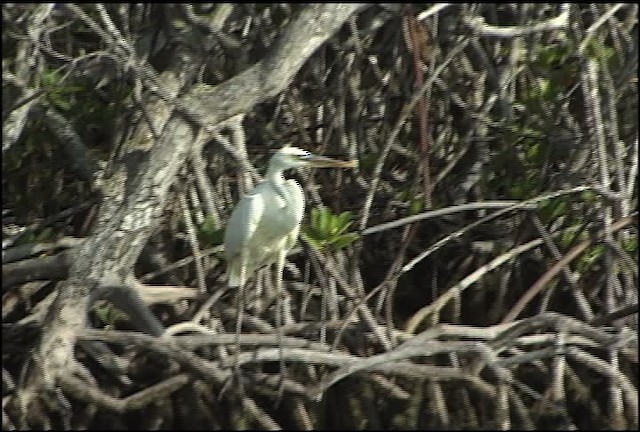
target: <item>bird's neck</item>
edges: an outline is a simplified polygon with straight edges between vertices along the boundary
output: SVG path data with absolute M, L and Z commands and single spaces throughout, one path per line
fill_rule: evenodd
M 284 186 L 285 184 L 285 180 L 282 169 L 273 169 L 270 167 L 267 172 L 265 178 L 266 181 L 270 182 L 273 186 L 280 197 L 287 203 L 287 196 L 285 192 Z
M 275 184 L 281 185 L 284 184 L 285 180 L 282 169 L 270 166 L 268 170 L 267 171 L 265 180 L 266 180 Z

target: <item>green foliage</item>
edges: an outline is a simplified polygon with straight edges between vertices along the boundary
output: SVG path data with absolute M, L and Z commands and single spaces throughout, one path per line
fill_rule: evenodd
M 199 225 L 197 233 L 199 239 L 203 246 L 210 247 L 219 245 L 223 243 L 225 228 L 218 228 L 214 220 L 211 216 L 207 216 L 203 222 Z
M 123 321 L 127 319 L 127 315 L 118 309 L 110 303 L 105 303 L 94 306 L 94 310 L 97 318 L 106 328 L 110 329 L 114 328 L 118 321 Z
M 601 38 L 594 37 L 590 39 L 585 48 L 585 55 L 590 58 L 601 62 L 611 67 L 619 67 L 620 64 L 620 60 L 615 49 L 612 47 L 606 45 Z
M 74 101 L 74 95 L 77 93 L 86 91 L 84 87 L 68 83 L 65 83 L 57 70 L 53 69 L 44 72 L 40 77 L 42 87 L 46 90 L 47 100 L 54 106 L 64 112 L 70 112 Z
M 409 215 L 415 215 L 421 213 L 424 209 L 424 200 L 421 194 L 416 196 L 413 196 L 409 201 Z
M 568 89 L 569 86 L 576 82 L 580 68 L 578 59 L 575 55 L 575 44 L 569 42 L 565 44 L 543 45 L 537 47 L 532 64 L 532 68 L 540 78 L 538 81 L 538 86 L 531 86 L 531 93 L 524 93 L 531 98 L 535 99 L 539 98 L 547 101 L 555 99 L 561 91 Z
M 492 175 L 489 181 L 489 188 L 496 191 L 500 191 L 510 199 L 528 199 L 540 194 L 543 189 L 543 179 L 540 175 L 540 171 L 549 158 L 551 151 L 550 144 L 546 137 L 546 132 L 541 129 L 540 123 L 522 123 L 515 121 L 508 124 L 503 125 L 498 134 L 498 141 L 501 146 L 490 162 L 490 171 Z
M 547 222 L 552 221 L 558 218 L 567 214 L 568 204 L 568 197 L 557 197 L 559 198 L 545 200 L 541 201 L 538 205 L 538 212 L 539 216 L 543 222 Z
M 581 199 L 585 204 L 590 205 L 595 204 L 597 201 L 598 195 L 592 190 L 587 190 L 582 192 L 581 191 L 580 197 L 581 195 Z
M 581 257 L 577 264 L 576 270 L 581 274 L 583 274 L 594 266 L 601 258 L 606 249 L 606 245 L 601 244 L 590 246 L 587 250 Z
M 311 226 L 303 227 L 302 234 L 305 239 L 314 247 L 321 250 L 325 248 L 329 248 L 336 250 L 343 248 L 350 244 L 358 238 L 358 234 L 346 232 L 352 222 L 352 213 L 347 211 L 337 215 L 332 214 L 328 208 L 322 207 L 312 209 L 311 216 Z
M 622 248 L 627 252 L 632 254 L 636 254 L 638 251 L 638 238 L 636 235 L 622 241 Z
M 588 239 L 589 235 L 587 231 L 582 229 L 581 230 L 582 226 L 578 224 L 571 226 L 564 230 L 563 231 L 558 243 L 559 243 L 560 248 L 564 250 L 568 249 L 578 242 Z
M 394 199 L 401 202 L 408 204 L 408 215 L 415 215 L 420 213 L 424 211 L 424 199 L 422 193 L 416 194 L 414 187 L 410 187 L 401 189 L 395 194 Z

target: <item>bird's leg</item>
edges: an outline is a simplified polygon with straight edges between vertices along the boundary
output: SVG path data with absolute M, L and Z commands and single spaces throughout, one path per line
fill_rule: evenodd
M 276 316 L 277 338 L 279 353 L 280 381 L 277 400 L 281 399 L 284 389 L 285 367 L 283 348 L 283 332 L 282 328 L 283 324 L 283 298 L 284 294 L 283 285 L 283 274 L 286 257 L 286 251 L 283 247 L 278 254 L 276 273 Z

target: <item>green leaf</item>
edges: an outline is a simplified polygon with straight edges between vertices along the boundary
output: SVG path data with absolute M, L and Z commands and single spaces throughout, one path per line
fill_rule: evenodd
M 556 219 L 561 216 L 566 215 L 567 211 L 567 203 L 564 199 L 558 203 L 558 204 L 554 209 L 551 215 L 551 219 Z
M 214 218 L 211 216 L 207 216 L 204 220 L 200 225 L 199 228 L 201 232 L 207 234 L 211 234 L 215 231 L 217 230 L 217 225 L 215 222 Z
M 337 225 L 340 227 L 348 227 L 351 223 L 352 214 L 348 211 L 345 211 L 340 214 L 337 218 Z
M 94 310 L 99 321 L 106 326 L 110 327 L 114 327 L 117 322 L 126 320 L 128 318 L 127 315 L 109 303 L 104 303 L 94 307 Z
M 330 234 L 331 230 L 331 215 L 326 207 L 319 210 L 320 214 L 320 222 L 317 228 L 322 235 L 326 235 Z
M 358 238 L 358 234 L 345 234 L 351 225 L 352 213 L 347 211 L 335 216 L 327 207 L 321 207 L 312 209 L 311 214 L 311 225 L 302 227 L 302 235 L 313 247 L 320 250 L 330 246 L 334 249 L 338 249 L 351 243 Z
M 320 209 L 318 208 L 314 208 L 313 210 L 312 208 L 311 221 L 311 226 L 314 227 L 317 231 L 317 229 L 320 225 Z
M 334 235 L 338 236 L 344 233 L 352 224 L 351 219 L 351 212 L 346 211 L 342 213 L 336 217 L 334 217 Z
M 594 204 L 597 200 L 598 195 L 593 191 L 591 190 L 588 190 L 581 192 L 581 197 L 582 201 L 586 204 Z
M 631 237 L 623 242 L 622 247 L 626 252 L 631 253 L 636 253 L 638 249 L 638 238 L 636 235 L 635 237 Z
M 341 236 L 331 243 L 331 245 L 334 249 L 338 250 L 343 248 L 357 240 L 359 237 L 359 235 L 355 233 L 349 233 Z
M 559 245 L 563 248 L 567 248 L 571 246 L 576 240 L 576 234 L 578 233 L 580 226 L 575 224 L 574 226 L 570 227 L 563 232 L 561 236 L 559 241 Z
M 534 144 L 530 145 L 527 150 L 527 159 L 531 161 L 536 161 L 539 159 L 540 153 L 540 146 L 539 142 Z
M 64 100 L 58 97 L 53 97 L 52 99 L 52 103 L 58 108 L 65 112 L 70 110 L 71 109 L 71 105 L 69 101 Z
M 424 202 L 422 198 L 423 197 L 414 197 L 410 200 L 409 213 L 410 215 L 414 215 L 418 214 L 422 212 L 424 208 Z
M 212 216 L 207 216 L 203 222 L 199 225 L 197 233 L 200 240 L 204 245 L 209 246 L 214 246 L 219 245 L 223 243 L 224 239 L 225 228 L 218 228 Z
M 582 273 L 588 270 L 593 267 L 595 263 L 601 259 L 602 255 L 606 249 L 605 245 L 599 244 L 589 248 L 585 253 L 579 261 L 577 267 L 578 272 Z
M 323 248 L 323 242 L 320 241 L 315 238 L 310 236 L 306 233 L 302 231 L 302 236 L 311 246 L 317 250 L 322 250 Z

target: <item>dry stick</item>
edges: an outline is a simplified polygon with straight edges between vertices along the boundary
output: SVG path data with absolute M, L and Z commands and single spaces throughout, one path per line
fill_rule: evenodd
M 324 380 L 310 391 L 310 396 L 316 400 L 320 399 L 323 393 L 331 386 L 354 373 L 368 369 L 377 368 L 386 363 L 393 362 L 419 356 L 429 356 L 454 352 L 472 352 L 478 354 L 485 366 L 490 367 L 497 376 L 507 379 L 510 377 L 510 372 L 497 364 L 497 356 L 488 345 L 480 342 L 461 342 L 455 341 L 445 342 L 433 341 L 429 345 L 415 344 L 409 341 L 390 351 L 363 359 L 349 362 L 332 373 Z M 400 367 L 406 367 L 410 364 L 399 364 Z
M 626 195 L 630 197 L 633 196 L 633 191 L 637 184 L 638 167 L 640 163 L 639 151 L 638 140 L 638 136 L 636 131 L 636 138 L 633 144 L 632 149 L 631 159 L 632 163 L 629 172 L 627 183 Z
M 407 333 L 414 333 L 419 325 L 430 315 L 438 311 L 448 303 L 453 298 L 461 294 L 466 289 L 481 278 L 485 274 L 493 270 L 506 262 L 531 249 L 543 243 L 543 239 L 535 239 L 523 245 L 521 245 L 495 258 L 487 264 L 482 266 L 459 282 L 433 302 L 417 311 L 410 319 L 406 326 Z
M 284 429 L 270 417 L 263 409 L 259 407 L 253 399 L 246 397 L 242 397 L 242 406 L 245 411 L 251 413 L 255 420 L 257 420 L 265 430 L 272 430 L 276 431 Z
M 579 348 L 574 346 L 569 346 L 566 352 L 567 356 L 574 361 L 591 369 L 613 380 L 622 390 L 623 395 L 630 407 L 629 412 L 636 417 L 635 421 L 637 425 L 638 401 L 638 396 L 637 389 L 628 377 L 616 370 L 614 371 L 611 366 L 605 361 L 596 357 L 592 354 Z
M 360 298 L 346 315 L 341 324 L 332 345 L 332 350 L 336 349 L 341 339 L 344 332 L 350 324 L 352 318 L 362 305 L 367 303 L 371 298 L 384 288 L 388 286 L 387 301 L 386 299 L 387 309 L 387 326 L 385 326 L 388 339 L 393 347 L 395 344 L 396 336 L 393 332 L 391 314 L 390 310 L 392 294 L 394 288 L 400 275 L 399 267 L 404 258 L 408 246 L 415 233 L 415 224 L 403 232 L 403 239 L 400 248 L 383 281 L 363 297 Z
M 394 294 L 397 287 L 398 280 L 400 276 L 399 269 L 406 255 L 407 249 L 415 237 L 417 230 L 417 225 L 412 225 L 405 228 L 402 237 L 400 248 L 388 273 L 391 277 L 387 280 L 385 280 L 387 286 L 386 301 L 386 310 L 387 332 L 389 340 L 392 342 L 393 346 L 397 345 L 393 332 L 393 315 L 392 310 Z
M 581 341 L 579 337 L 569 339 L 572 344 L 604 348 L 614 345 L 620 346 L 629 342 L 636 335 L 631 335 L 628 329 L 613 335 L 575 318 L 566 316 L 555 312 L 547 312 L 512 323 L 506 324 L 507 327 L 489 341 L 489 345 L 493 347 L 512 347 L 518 341 L 528 345 L 549 342 L 549 336 L 543 335 L 542 339 L 537 335 L 522 337 L 525 333 L 535 333 L 544 328 L 552 328 L 558 331 L 564 331 L 578 334 L 587 340 Z M 501 329 L 505 324 L 499 324 L 494 328 Z
M 566 385 L 564 378 L 566 370 L 566 357 L 563 355 L 555 355 L 552 361 L 551 370 L 551 401 L 554 403 L 562 403 L 565 401 L 566 397 L 565 391 Z M 562 329 L 557 335 L 553 349 L 559 353 L 563 353 L 566 347 L 567 332 Z
M 202 156 L 201 151 L 194 151 L 191 157 L 191 165 L 195 177 L 197 189 L 202 196 L 207 217 L 211 218 L 216 228 L 220 227 L 222 225 L 220 216 L 215 205 L 216 200 L 214 190 L 210 179 L 207 174 L 207 165 Z
M 600 180 L 604 188 L 609 190 L 611 183 L 611 179 L 609 171 L 609 156 L 607 150 L 607 139 L 604 128 L 604 123 L 600 93 L 600 64 L 594 59 L 584 57 L 584 50 L 587 41 L 596 31 L 587 34 L 586 40 L 582 43 L 579 52 L 585 65 L 581 74 L 581 79 L 586 99 L 587 117 L 591 133 L 595 139 L 599 164 Z M 616 308 L 615 286 L 618 281 L 613 270 L 613 260 L 611 248 L 606 248 L 604 256 L 604 262 L 606 277 L 605 300 L 605 311 L 610 312 Z M 609 381 L 609 406 L 612 413 L 614 428 L 625 427 L 617 423 L 619 416 L 623 411 L 623 402 L 620 390 L 614 380 Z M 605 242 L 614 242 L 611 230 L 613 215 L 611 206 L 604 206 L 601 210 L 604 227 Z M 610 349 L 609 354 L 612 369 L 617 372 L 619 362 L 617 349 Z M 619 189 L 624 190 L 624 177 L 619 179 Z
M 10 248 L 2 251 L 2 264 L 16 262 L 35 255 L 39 255 L 46 252 L 52 252 L 57 249 L 68 249 L 73 248 L 81 244 L 85 240 L 82 238 L 78 238 L 66 236 L 53 242 L 33 243 L 28 243 Z
M 473 30 L 482 36 L 487 36 L 503 38 L 511 38 L 523 36 L 538 32 L 560 30 L 567 28 L 569 24 L 569 10 L 570 4 L 565 3 L 561 5 L 562 11 L 558 16 L 536 24 L 528 26 L 495 26 L 486 24 L 483 18 L 479 16 L 463 18 L 463 22 Z
M 440 11 L 448 7 L 453 5 L 454 4 L 440 3 L 442 4 L 437 4 L 422 12 L 417 16 L 417 21 L 422 21 L 431 16 L 436 14 Z
M 423 93 L 418 100 L 417 112 L 419 121 L 420 152 L 421 160 L 418 166 L 417 183 L 422 176 L 423 184 L 424 204 L 427 209 L 431 209 L 431 179 L 429 159 L 430 140 L 428 136 L 428 116 L 427 103 Z M 393 296 L 399 276 L 398 270 L 406 254 L 407 247 L 412 241 L 418 228 L 414 225 L 404 230 L 400 248 L 384 280 L 379 286 L 387 286 L 385 307 L 387 326 L 387 336 L 394 346 L 396 345 L 392 332 L 393 320 L 392 308 L 393 304 Z M 424 75 L 422 69 L 421 54 L 426 50 L 426 46 L 421 46 L 420 42 L 424 42 L 424 38 L 420 38 L 420 30 L 425 34 L 424 30 L 414 16 L 410 5 L 404 4 L 405 24 L 408 28 L 408 43 L 411 47 L 414 64 L 415 82 L 416 90 L 422 89 L 424 85 Z
M 625 156 L 624 142 L 620 138 L 620 132 L 618 127 L 620 120 L 618 117 L 618 113 L 616 97 L 621 91 L 616 88 L 611 75 L 609 68 L 603 65 L 602 75 L 602 79 L 604 86 L 607 106 L 606 109 L 609 115 L 608 124 L 610 125 L 611 145 L 613 152 L 614 166 L 616 174 L 618 188 L 619 192 L 623 193 L 628 189 L 625 174 L 624 160 Z M 631 197 L 622 199 L 620 203 L 621 211 L 621 216 L 627 216 L 631 210 Z
M 329 307 L 329 294 L 328 289 L 333 287 L 329 287 L 329 282 L 325 272 L 319 262 L 318 254 L 311 253 L 309 255 L 310 259 L 310 263 L 319 279 L 320 287 L 320 321 L 322 325 L 320 329 L 319 340 L 322 344 L 326 342 L 326 337 L 327 329 L 325 324 L 327 320 L 327 311 Z M 337 319 L 336 315 L 339 311 L 336 304 L 338 300 L 332 299 L 331 309 L 333 310 L 332 319 Z M 309 298 L 311 295 L 311 287 L 309 290 Z M 308 276 L 304 278 L 307 280 Z M 311 247 L 308 244 L 307 247 Z
M 242 318 L 245 306 L 246 282 L 246 277 L 247 259 L 245 253 L 241 253 L 241 261 L 242 259 L 240 274 L 240 284 L 238 288 L 236 307 L 235 339 L 234 368 L 234 372 L 237 377 L 240 394 L 244 394 L 239 358 L 241 354 L 240 337 L 242 330 Z
M 606 315 L 595 318 L 589 323 L 594 326 L 609 325 L 615 321 L 626 317 L 630 315 L 637 314 L 640 306 L 636 303 L 636 304 L 629 305 L 616 310 Z
M 429 156 L 431 144 L 428 134 L 428 111 L 427 107 L 430 100 L 430 86 L 418 100 L 417 112 L 419 124 L 419 140 L 420 160 L 418 166 L 418 180 L 422 176 L 423 184 L 424 204 L 427 209 L 431 209 L 431 176 L 430 171 Z M 421 57 L 427 51 L 426 42 L 426 32 L 412 13 L 412 9 L 410 4 L 404 4 L 403 7 L 405 14 L 405 22 L 408 29 L 408 39 L 407 43 L 411 48 L 414 66 L 415 82 L 416 89 L 421 89 L 424 85 L 424 75 L 422 67 Z
M 501 322 L 502 324 L 511 322 L 519 315 L 526 306 L 537 294 L 543 290 L 547 283 L 572 261 L 581 254 L 592 244 L 593 240 L 586 240 L 571 249 L 568 253 L 537 280 L 521 298 Z M 610 229 L 606 232 L 612 233 L 628 225 L 633 221 L 633 217 L 628 216 L 611 225 Z M 601 233 L 598 237 L 605 235 Z
M 219 132 L 222 128 L 229 127 L 235 131 L 241 127 L 243 115 L 239 115 L 231 118 L 220 124 L 211 132 L 212 137 L 233 157 L 240 166 L 241 170 L 238 171 L 237 177 L 241 185 L 241 190 L 243 194 L 251 189 L 254 180 L 261 181 L 261 176 L 249 161 L 244 141 L 240 143 L 231 143 L 231 141 Z M 250 173 L 250 177 L 245 176 L 246 171 Z
M 325 267 L 334 278 L 347 297 L 355 300 L 357 297 L 349 285 L 344 279 L 336 267 L 333 261 L 329 257 L 325 257 L 315 249 L 310 247 L 311 252 L 315 255 L 317 259 L 325 265 Z M 362 320 L 368 325 L 386 350 L 391 349 L 391 343 L 381 329 L 377 325 L 377 323 L 366 303 L 363 303 L 356 309 L 361 315 Z
M 451 51 L 447 57 L 438 68 L 436 68 L 432 76 L 427 81 L 415 94 L 409 103 L 405 106 L 398 119 L 390 135 L 387 140 L 374 169 L 373 175 L 365 202 L 359 225 L 359 230 L 364 230 L 369 217 L 369 214 L 373 200 L 381 175 L 384 163 L 402 128 L 418 103 L 423 97 L 426 92 L 432 85 L 435 80 L 455 57 L 464 49 L 469 42 L 468 38 L 467 40 L 463 40 L 455 47 Z M 390 342 L 386 337 L 379 338 L 387 350 L 391 347 Z M 364 309 L 366 312 L 370 313 L 369 309 Z
M 156 277 L 189 264 L 194 260 L 194 256 L 189 256 L 174 262 L 170 264 L 165 267 L 153 272 L 148 273 L 140 277 L 139 280 L 141 282 L 145 282 L 150 280 Z M 207 256 L 216 254 L 222 251 L 222 246 L 220 245 L 214 247 L 202 250 L 200 252 L 201 257 L 205 257 Z
M 200 249 L 195 226 L 191 217 L 191 215 L 184 190 L 180 190 L 178 193 L 179 202 L 182 209 L 182 214 L 186 229 L 194 261 L 198 286 L 200 293 L 206 293 L 205 272 L 202 260 L 202 255 Z
M 406 217 L 393 221 L 384 223 L 365 229 L 359 234 L 363 236 L 372 234 L 401 226 L 423 220 L 464 211 L 469 211 L 483 209 L 507 208 L 510 209 L 514 206 L 524 203 L 521 201 L 483 201 L 463 204 L 424 212 L 414 215 Z M 533 204 L 519 206 L 530 209 L 534 209 L 537 207 Z
M 201 378 L 217 386 L 220 386 L 231 377 L 231 374 L 221 369 L 214 363 L 206 361 L 194 354 L 185 350 L 178 344 L 174 338 L 157 338 L 144 334 L 135 334 L 131 332 L 118 332 L 124 335 L 118 340 L 112 340 L 121 343 L 122 338 L 138 345 L 139 347 L 149 349 L 162 355 L 165 355 L 177 361 L 194 372 Z M 253 415 L 256 420 L 264 422 L 272 429 L 275 422 L 258 407 L 252 399 L 243 396 L 242 401 L 243 408 Z M 79 340 L 85 337 L 89 339 L 100 339 L 100 331 L 85 329 L 79 336 Z
M 535 239 L 493 259 L 490 263 L 481 267 L 466 277 L 429 305 L 425 306 L 413 315 L 407 324 L 406 329 L 407 333 L 415 333 L 417 326 L 431 314 L 439 310 L 447 304 L 450 300 L 479 279 L 481 276 L 503 264 L 510 259 L 543 243 L 543 239 Z M 512 321 L 521 311 L 530 300 L 528 293 L 532 299 L 542 288 L 546 280 L 539 284 L 540 280 L 538 280 L 525 296 L 521 299 L 503 321 L 505 323 Z M 589 242 L 585 242 L 575 247 L 575 249 L 584 248 L 576 252 L 570 252 L 569 261 L 576 257 L 581 252 L 589 246 Z M 548 273 L 550 273 L 549 279 L 559 272 L 564 264 L 565 258 L 557 263 Z M 629 224 L 633 219 L 631 216 L 623 219 L 615 224 L 617 230 Z M 536 292 L 532 291 L 535 286 Z
M 139 410 L 157 401 L 166 399 L 174 392 L 187 385 L 190 379 L 187 373 L 181 373 L 181 374 L 173 376 L 159 383 L 139 391 L 125 398 L 120 399 L 111 396 L 101 391 L 98 387 L 92 386 L 88 386 L 86 382 L 69 374 L 61 377 L 60 380 L 61 387 L 69 394 L 73 394 L 74 397 L 85 402 L 92 403 L 117 413 L 123 413 L 128 411 Z
M 623 3 L 619 3 L 615 5 L 600 17 L 587 29 L 585 38 L 581 42 L 578 50 L 580 57 L 583 57 L 583 53 L 590 44 L 591 38 L 593 38 L 595 34 L 597 29 L 602 25 L 617 12 L 620 8 L 624 6 L 629 6 Z
M 370 185 L 364 205 L 362 214 L 359 225 L 359 230 L 364 230 L 369 217 L 369 215 L 374 196 L 381 176 L 384 163 L 398 135 L 417 104 L 424 94 L 431 86 L 435 80 L 449 64 L 455 56 L 462 52 L 469 42 L 469 39 L 464 39 L 453 48 L 445 60 L 438 67 L 425 83 L 422 88 L 418 90 L 407 105 L 403 109 L 387 140 L 374 169 Z
M 584 91 L 588 124 L 596 146 L 598 158 L 598 165 L 601 185 L 609 192 L 611 184 L 608 162 L 609 158 L 607 151 L 607 138 L 605 134 L 599 87 L 601 79 L 599 75 L 599 64 L 593 59 L 583 58 L 583 64 L 586 63 L 581 74 L 581 79 Z M 609 312 L 615 309 L 614 288 L 614 272 L 611 268 L 612 264 L 612 251 L 607 247 L 604 261 L 606 277 L 605 304 L 605 311 Z M 610 229 L 613 219 L 611 206 L 603 206 L 601 212 L 604 225 L 604 236 L 606 242 L 614 242 Z M 623 177 L 619 182 L 624 182 Z
M 302 397 L 298 396 L 293 396 L 291 403 L 293 405 L 290 410 L 294 419 L 296 420 L 295 428 L 308 431 L 315 430 L 309 411 L 305 405 Z
M 328 366 L 341 367 L 340 372 L 346 367 L 350 368 L 353 366 L 358 370 L 365 368 L 369 370 L 382 373 L 386 375 L 402 377 L 413 379 L 437 379 L 443 381 L 453 380 L 466 382 L 485 396 L 490 397 L 496 396 L 492 386 L 477 376 L 451 367 L 436 366 L 395 362 L 395 360 L 421 355 L 424 350 L 421 346 L 415 346 L 404 354 L 387 355 L 397 350 L 384 353 L 385 358 L 379 356 L 363 358 L 336 352 L 330 353 L 288 348 L 283 351 L 286 361 L 308 364 L 320 364 Z M 276 361 L 279 355 L 277 348 L 266 349 L 262 348 L 252 353 L 243 353 L 241 360 L 242 364 Z M 434 353 L 472 350 L 486 352 L 485 348 L 478 348 L 477 343 L 447 342 L 441 342 L 435 341 L 437 348 Z M 406 394 L 396 389 L 394 393 L 400 399 L 406 399 Z M 304 392 L 309 396 L 316 397 L 315 390 Z M 300 384 L 293 384 L 295 394 L 299 392 Z M 271 379 L 270 386 L 275 387 L 278 383 Z M 495 363 L 498 367 L 502 367 L 497 360 Z M 366 365 L 359 366 L 361 362 L 366 362 Z
M 574 297 L 583 315 L 587 320 L 591 320 L 593 317 L 593 312 L 584 294 L 581 290 L 577 289 L 576 282 L 568 267 L 563 267 L 562 271 L 565 279 L 570 286 Z M 562 256 L 557 246 L 549 233 L 542 223 L 538 215 L 533 213 L 533 219 L 534 225 L 544 240 L 554 259 L 557 261 L 561 260 Z M 548 292 L 551 293 L 552 289 Z
M 484 223 L 494 219 L 513 210 L 525 208 L 531 208 L 531 205 L 545 200 L 569 194 L 581 192 L 588 190 L 592 190 L 601 191 L 596 186 L 579 186 L 571 189 L 557 191 L 530 199 L 519 203 L 491 214 L 445 237 L 424 252 L 419 255 L 401 269 L 403 273 L 409 271 L 418 263 L 450 241 L 461 236 L 468 231 Z

